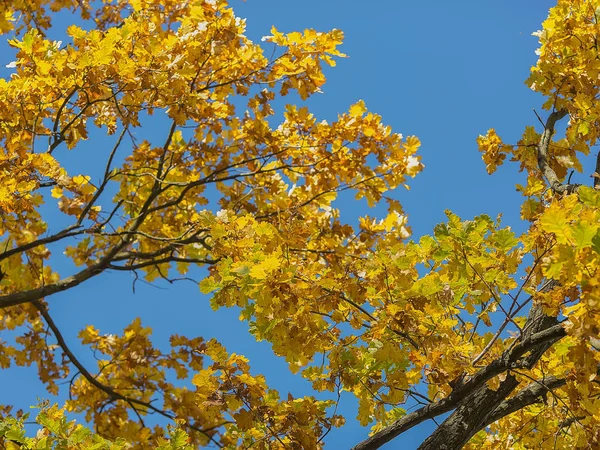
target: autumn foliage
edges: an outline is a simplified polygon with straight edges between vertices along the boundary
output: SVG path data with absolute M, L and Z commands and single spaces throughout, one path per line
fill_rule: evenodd
M 415 243 L 401 205 L 388 195 L 424 169 L 417 155 L 419 139 L 396 134 L 360 101 L 330 124 L 297 104 L 315 94 L 325 82 L 323 66 L 334 66 L 344 36 L 340 30 L 281 33 L 275 27 L 259 46 L 244 35 L 245 24 L 223 0 L 120 0 L 97 2 L 86 0 L 20 0 L 0 3 L 0 30 L 17 53 L 13 77 L 0 81 L 0 329 L 11 337 L 0 341 L 0 367 L 34 366 L 50 394 L 69 393 L 65 405 L 40 404 L 37 436 L 25 433 L 26 416 L 7 405 L 0 421 L 0 435 L 8 448 L 242 448 L 319 449 L 329 431 L 346 423 L 336 407 L 341 391 L 358 398 L 357 419 L 373 433 L 354 448 L 374 449 L 427 419 L 450 413 L 420 448 L 582 448 L 600 445 L 600 289 L 600 174 L 589 187 L 570 183 L 569 170 L 583 170 L 580 158 L 588 155 L 600 135 L 599 76 L 600 1 L 559 0 L 539 32 L 539 59 L 526 82 L 545 97 L 543 127 L 528 127 L 517 144 L 505 144 L 493 128 L 477 139 L 488 173 L 509 159 L 527 174 L 520 214 L 531 226 L 520 236 L 498 219 L 483 215 L 465 220 L 448 211 L 448 220 Z M 82 365 L 52 318 L 52 303 L 61 292 L 115 271 L 126 271 L 149 282 L 177 280 L 200 274 L 198 301 L 209 301 L 214 309 L 237 306 L 254 339 L 267 341 L 293 372 L 312 382 L 316 397 L 282 396 L 253 372 L 246 357 L 229 352 L 212 337 L 172 335 L 168 352 L 151 342 L 151 330 L 135 319 L 120 335 L 106 334 L 91 324 L 79 332 L 80 342 L 98 356 L 97 368 Z M 361 217 L 356 228 L 344 222 L 334 200 L 343 191 L 389 210 L 383 217 Z M 104 163 L 68 171 L 70 155 L 96 139 Z M 64 31 L 64 43 L 46 39 L 54 11 L 73 10 L 82 17 Z M 161 143 L 146 136 L 149 115 L 162 118 Z M 554 139 L 555 124 L 569 118 L 563 137 Z M 68 273 L 59 268 L 63 252 L 76 269 Z M 161 417 L 163 425 L 147 425 L 148 416 Z

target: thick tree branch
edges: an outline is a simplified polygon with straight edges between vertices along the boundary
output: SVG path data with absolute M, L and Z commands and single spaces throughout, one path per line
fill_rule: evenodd
M 570 184 L 562 184 L 555 172 L 550 165 L 548 151 L 551 140 L 555 130 L 555 123 L 567 115 L 567 111 L 563 109 L 564 110 L 553 111 L 547 119 L 543 133 L 537 146 L 537 155 L 538 165 L 543 175 L 548 182 L 553 191 L 559 193 L 572 193 L 577 189 L 578 185 Z
M 355 446 L 353 450 L 375 449 L 421 422 L 454 409 L 454 411 L 421 446 L 420 450 L 460 449 L 473 435 L 500 415 L 523 403 L 539 396 L 530 397 L 536 393 L 532 388 L 524 390 L 510 400 L 505 400 L 520 383 L 510 372 L 496 390 L 489 389 L 485 382 L 500 374 L 513 368 L 523 367 L 532 368 L 544 352 L 565 335 L 565 331 L 555 318 L 544 315 L 540 305 L 534 305 L 530 311 L 528 319 L 520 339 L 498 358 L 479 371 L 467 381 L 453 390 L 446 398 L 425 406 L 409 414 Z M 561 193 L 573 193 L 578 185 L 562 184 L 549 162 L 548 149 L 555 130 L 555 123 L 567 115 L 567 110 L 553 111 L 547 120 L 537 148 L 537 157 L 540 170 L 554 192 Z M 556 283 L 550 282 L 544 286 L 543 291 L 551 290 Z
M 456 409 L 418 448 L 418 450 L 457 450 L 462 448 L 470 438 L 482 428 L 490 415 L 502 401 L 518 386 L 519 381 L 510 373 L 497 389 L 491 389 L 484 385 L 474 391 L 461 401 Z
M 40 300 L 48 296 L 74 287 L 106 270 L 114 257 L 122 251 L 129 244 L 132 239 L 132 235 L 128 235 L 123 238 L 103 257 L 96 263 L 71 276 L 65 278 L 54 283 L 25 291 L 22 291 L 0 296 L 0 309 Z M 131 227 L 130 230 L 134 230 L 138 228 L 143 221 L 143 216 L 138 218 Z M 146 205 L 150 204 L 147 200 Z
M 45 297 L 72 288 L 93 277 L 103 272 L 110 261 L 104 258 L 98 263 L 90 266 L 73 275 L 58 281 L 58 282 L 25 291 L 22 291 L 0 296 L 0 309 L 41 300 Z
M 453 413 L 424 441 L 418 450 L 457 450 L 463 447 L 473 435 L 483 428 L 507 406 L 506 399 L 519 384 L 515 376 L 509 372 L 496 390 L 485 385 L 481 385 L 469 393 L 457 406 Z M 558 340 L 565 335 L 565 331 L 555 317 L 544 315 L 541 305 L 533 305 L 531 309 L 520 340 L 505 353 L 510 367 L 514 368 L 521 367 L 532 368 L 543 354 Z M 540 170 L 554 192 L 561 194 L 574 193 L 579 186 L 561 182 L 549 162 L 549 146 L 555 130 L 555 123 L 567 115 L 566 109 L 552 112 L 547 120 L 537 148 L 537 157 Z M 552 281 L 544 286 L 543 290 L 547 291 L 552 289 L 557 283 Z M 516 399 L 511 405 L 515 408 L 518 404 Z
M 498 388 L 492 389 L 486 384 L 482 384 L 467 394 L 454 411 L 420 446 L 418 450 L 457 450 L 462 448 L 469 440 L 475 434 L 484 427 L 489 418 L 497 408 L 518 386 L 520 382 L 509 372 Z M 543 353 L 557 341 L 566 335 L 565 330 L 555 317 L 545 315 L 540 305 L 533 305 L 529 312 L 527 320 L 520 339 L 512 346 L 503 353 L 504 362 L 509 369 L 522 368 L 532 369 Z M 546 283 L 543 290 L 553 290 L 556 282 Z
M 487 419 L 484 427 L 512 413 L 532 404 L 541 402 L 549 391 L 564 386 L 567 381 L 563 378 L 558 378 L 554 376 L 550 376 L 541 380 L 532 383 L 525 387 L 512 397 L 501 402 Z
M 537 349 L 539 345 L 549 346 L 567 334 L 561 324 L 556 324 L 536 333 L 538 327 L 531 327 L 532 333 L 524 338 L 511 348 L 506 350 L 502 355 L 480 370 L 464 383 L 456 388 L 446 397 L 436 402 L 424 406 L 398 420 L 355 446 L 352 450 L 371 450 L 376 449 L 413 427 L 424 421 L 438 416 L 454 409 L 468 397 L 481 388 L 486 386 L 485 383 L 496 376 L 512 368 L 520 367 L 524 364 L 530 364 L 529 357 L 534 354 L 537 356 Z M 518 383 L 503 397 L 493 398 L 498 404 L 516 387 Z M 497 406 L 489 412 L 491 413 L 496 410 Z M 484 416 L 484 422 L 488 418 Z

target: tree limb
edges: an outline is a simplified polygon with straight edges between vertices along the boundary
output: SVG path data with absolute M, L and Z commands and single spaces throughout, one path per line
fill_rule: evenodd
M 465 396 L 454 411 L 423 443 L 417 450 L 459 450 L 480 430 L 484 428 L 486 423 L 497 408 L 518 386 L 520 382 L 516 377 L 509 372 L 497 388 L 492 388 L 485 384 L 481 384 Z M 558 340 L 566 335 L 565 330 L 555 317 L 545 315 L 541 305 L 533 305 L 529 312 L 527 320 L 520 339 L 502 354 L 502 358 L 509 369 L 522 368 L 532 369 L 543 354 Z M 544 290 L 550 290 L 557 286 L 555 282 L 545 283 Z
M 502 355 L 480 370 L 469 379 L 450 393 L 447 397 L 425 406 L 405 416 L 356 445 L 352 450 L 373 450 L 378 448 L 413 427 L 426 420 L 436 417 L 453 409 L 465 401 L 465 398 L 485 387 L 487 381 L 512 368 L 519 367 L 524 363 L 531 363 L 526 356 L 523 363 L 519 359 L 529 352 L 537 356 L 536 348 L 541 345 L 549 346 L 567 334 L 561 324 L 556 324 L 540 331 L 536 332 L 538 328 L 530 327 L 531 334 L 524 338 L 511 348 L 507 349 Z M 503 397 L 494 399 L 498 406 L 510 391 Z M 490 413 L 496 410 L 497 405 Z
M 572 184 L 563 184 L 559 179 L 555 172 L 552 168 L 549 163 L 548 149 L 553 135 L 555 131 L 555 123 L 567 115 L 567 111 L 563 109 L 557 111 L 553 111 L 547 119 L 543 133 L 537 146 L 537 157 L 538 165 L 543 175 L 548 182 L 553 191 L 559 193 L 572 193 L 577 189 L 578 185 Z
M 142 401 L 138 399 L 126 396 L 99 381 L 87 370 L 70 349 L 60 331 L 50 315 L 46 307 L 39 301 L 34 301 L 33 304 L 40 313 L 53 333 L 56 339 L 58 344 L 69 360 L 89 383 L 107 395 L 111 401 L 118 400 L 124 401 L 130 405 L 136 414 L 139 414 L 135 405 L 140 406 L 156 413 L 171 420 L 176 419 L 175 415 L 154 406 L 151 403 Z M 193 430 L 203 434 L 219 447 L 222 446 L 206 431 L 187 423 L 186 426 Z
M 532 404 L 540 402 L 549 391 L 564 386 L 567 381 L 563 378 L 558 378 L 554 376 L 550 376 L 528 385 L 512 397 L 501 402 L 487 419 L 484 427 L 512 413 Z

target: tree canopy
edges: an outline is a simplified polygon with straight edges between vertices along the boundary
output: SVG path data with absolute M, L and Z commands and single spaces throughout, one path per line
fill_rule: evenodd
M 25 423 L 34 419 L 6 404 L 0 411 L 0 435 L 8 449 L 195 448 L 320 449 L 329 431 L 346 423 L 336 406 L 343 391 L 358 398 L 357 420 L 373 429 L 353 450 L 376 449 L 426 420 L 446 416 L 418 449 L 583 448 L 600 444 L 600 156 L 590 186 L 571 183 L 570 170 L 580 171 L 600 133 L 600 62 L 598 45 L 600 0 L 558 0 L 536 35 L 541 46 L 526 84 L 545 97 L 538 124 L 528 125 L 517 144 L 505 143 L 493 128 L 476 139 L 489 174 L 508 159 L 527 175 L 520 212 L 530 227 L 519 236 L 498 218 L 481 215 L 466 220 L 447 210 L 447 221 L 436 226 L 432 233 L 414 241 L 402 205 L 389 195 L 423 170 L 417 136 L 402 137 L 360 100 L 330 123 L 319 119 L 303 103 L 325 84 L 324 67 L 335 66 L 344 34 L 340 30 L 281 33 L 275 26 L 259 45 L 245 36 L 245 21 L 236 16 L 225 0 L 18 0 L 0 3 L 0 31 L 17 52 L 13 76 L 0 82 L 0 367 L 35 366 L 50 395 L 67 394 L 65 404 L 39 403 L 37 434 L 26 432 Z M 79 331 L 80 341 L 98 361 L 86 366 L 53 318 L 52 305 L 62 292 L 117 271 L 147 282 L 187 280 L 199 284 L 198 302 L 208 298 L 213 309 L 237 307 L 253 338 L 268 343 L 296 375 L 311 382 L 315 395 L 296 398 L 273 390 L 244 356 L 229 351 L 212 336 L 181 336 L 174 324 L 169 349 L 151 342 L 151 330 L 137 318 L 120 334 L 105 334 L 92 324 Z M 335 200 L 342 193 L 388 208 L 384 217 L 362 216 L 355 227 L 345 222 Z M 73 152 L 105 133 L 95 150 L 103 164 L 89 163 L 82 172 L 69 167 Z M 46 38 L 56 12 L 67 9 L 81 15 L 65 32 L 65 43 Z M 144 135 L 151 115 L 159 117 L 166 130 L 160 144 Z M 69 274 L 62 269 L 65 257 L 72 263 Z

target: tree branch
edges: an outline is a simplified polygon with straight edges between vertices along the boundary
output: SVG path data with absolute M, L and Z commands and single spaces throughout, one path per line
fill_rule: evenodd
M 65 278 L 55 283 L 32 289 L 26 291 L 22 291 L 0 296 L 0 309 L 41 300 L 45 297 L 71 288 L 101 273 L 106 268 L 108 261 L 103 258 L 99 263 L 92 265 L 85 269 L 71 276 Z
M 0 261 L 1 261 L 15 254 L 21 253 L 41 245 L 52 243 L 67 237 L 72 237 L 86 232 L 86 230 L 82 230 L 80 225 L 72 225 L 59 232 L 49 236 L 42 238 L 36 240 L 16 247 L 8 250 L 0 254 Z
M 593 175 L 591 176 L 595 179 L 593 179 L 593 185 L 594 189 L 600 189 L 600 151 L 599 151 L 596 158 L 596 162 L 595 171 Z
M 50 315 L 46 307 L 39 301 L 34 301 L 33 304 L 40 313 L 52 331 L 56 339 L 58 344 L 69 360 L 89 383 L 101 391 L 108 395 L 110 400 L 122 400 L 129 404 L 139 418 L 138 410 L 134 405 L 141 406 L 173 421 L 177 416 L 154 406 L 150 403 L 126 396 L 114 390 L 110 387 L 100 382 L 87 370 L 70 349 L 60 331 Z M 223 447 L 207 432 L 186 422 L 186 426 L 204 435 L 219 447 Z
M 555 172 L 552 168 L 549 163 L 548 149 L 553 135 L 555 131 L 555 123 L 567 115 L 567 111 L 563 109 L 551 113 L 546 122 L 545 127 L 537 147 L 537 155 L 538 165 L 543 175 L 548 182 L 553 191 L 559 193 L 572 193 L 577 189 L 578 185 L 572 184 L 562 184 Z
M 521 361 L 519 359 L 529 352 L 537 357 L 537 346 L 549 346 L 567 334 L 561 324 L 556 324 L 543 329 L 544 321 L 540 321 L 537 327 L 531 326 L 527 335 L 519 342 L 507 350 L 499 357 L 473 375 L 468 381 L 454 389 L 447 397 L 425 406 L 403 417 L 355 446 L 352 450 L 374 450 L 411 428 L 426 420 L 436 417 L 455 408 L 481 389 L 486 387 L 485 382 L 512 368 L 520 367 L 525 364 L 530 364 L 530 354 Z M 494 398 L 495 402 L 499 403 L 516 387 L 517 383 L 502 397 Z M 532 309 L 529 320 L 533 322 L 539 321 L 539 317 Z M 471 416 L 478 417 L 480 413 L 474 414 L 471 410 Z M 482 416 L 483 421 L 487 420 L 487 416 Z M 510 387 L 507 383 L 506 388 Z
M 482 384 L 468 393 L 466 397 L 462 399 L 453 413 L 424 441 L 418 450 L 454 450 L 461 449 L 469 440 L 475 434 L 484 427 L 489 418 L 497 408 L 518 386 L 520 382 L 514 375 L 509 372 L 497 388 L 491 388 L 486 384 Z M 523 368 L 532 369 L 544 352 L 558 340 L 566 335 L 565 330 L 555 317 L 545 315 L 541 305 L 534 305 L 529 312 L 527 320 L 520 340 L 503 352 L 502 358 L 506 367 L 510 369 Z M 545 283 L 544 290 L 551 290 L 556 284 L 555 282 Z
M 550 376 L 528 385 L 512 397 L 500 403 L 489 417 L 488 417 L 484 426 L 486 426 L 512 413 L 532 404 L 542 401 L 546 394 L 552 390 L 564 386 L 567 381 L 563 378 L 558 378 L 554 376 Z

